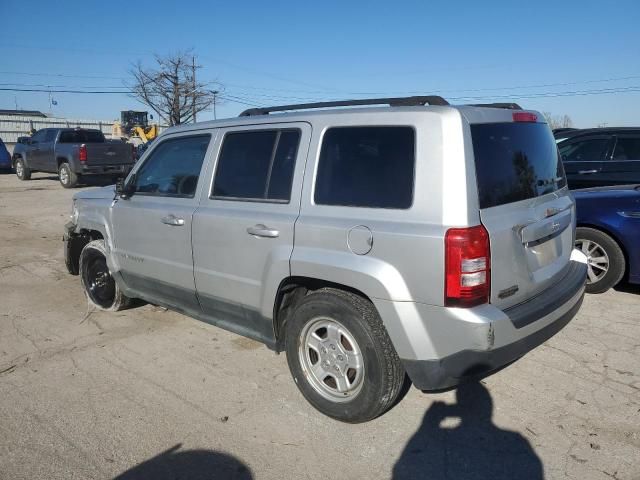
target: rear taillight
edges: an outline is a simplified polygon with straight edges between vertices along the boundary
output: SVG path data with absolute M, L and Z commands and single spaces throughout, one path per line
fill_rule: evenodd
M 80 163 L 84 163 L 83 164 L 87 162 L 87 152 L 86 145 L 84 144 L 82 144 L 79 149 L 79 159 Z
M 447 230 L 445 237 L 445 305 L 453 307 L 471 307 L 488 302 L 490 290 L 490 259 L 489 236 L 483 225 L 467 228 L 454 228 Z
M 538 118 L 536 114 L 528 112 L 513 112 L 512 117 L 514 122 L 537 122 L 537 118 Z

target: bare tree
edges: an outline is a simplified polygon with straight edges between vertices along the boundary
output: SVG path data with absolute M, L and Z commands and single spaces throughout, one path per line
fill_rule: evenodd
M 215 95 L 212 90 L 207 89 L 207 84 L 196 82 L 196 73 L 201 67 L 195 64 L 195 57 L 189 51 L 167 56 L 155 55 L 156 68 L 145 68 L 139 60 L 130 71 L 133 80 L 130 85 L 132 96 L 158 113 L 164 121 L 171 125 L 176 125 L 194 121 L 197 113 L 207 109 L 215 100 Z M 220 89 L 219 84 L 216 89 Z
M 554 115 L 550 112 L 542 112 L 548 124 L 552 130 L 558 128 L 568 128 L 573 126 L 572 120 L 569 116 L 565 114 L 560 116 L 561 115 Z

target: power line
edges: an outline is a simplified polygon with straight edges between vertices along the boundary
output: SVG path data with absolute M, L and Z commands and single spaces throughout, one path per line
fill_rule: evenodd
M 26 87 L 37 87 L 58 88 L 81 89 L 90 89 L 94 88 L 105 89 L 117 89 L 130 88 L 125 86 L 100 86 L 96 85 L 90 86 L 66 85 L 35 84 L 19 83 L 0 83 L 0 86 L 5 86 Z
M 469 96 L 449 97 L 449 100 L 468 101 L 503 99 L 516 99 L 549 98 L 556 97 L 597 95 L 621 93 L 636 93 L 640 92 L 640 86 L 628 86 L 603 89 L 580 90 L 555 92 L 544 92 L 517 94 L 482 96 Z M 124 95 L 135 93 L 130 91 L 88 90 L 62 89 L 32 88 L 27 89 L 0 87 L 0 91 L 25 92 L 57 93 L 80 94 L 113 94 Z M 219 94 L 220 98 L 236 103 L 245 105 L 258 107 L 264 105 L 263 100 L 256 99 L 251 97 L 235 95 L 229 93 Z M 287 97 L 283 97 L 283 101 L 287 102 Z
M 0 91 L 30 92 L 58 93 L 85 94 L 129 94 L 134 92 L 128 91 L 99 91 L 77 90 L 44 89 L 41 88 L 37 89 L 34 88 L 32 89 L 10 88 L 2 87 Z
M 107 79 L 111 79 L 126 80 L 126 78 L 122 77 L 109 76 L 105 75 L 87 75 L 65 74 L 52 73 L 36 72 L 27 72 L 5 71 L 0 71 L 0 74 L 11 75 L 39 76 L 46 77 L 53 77 L 76 78 L 84 78 Z
M 543 88 L 559 86 L 568 86 L 584 84 L 600 83 L 638 79 L 640 75 L 628 75 L 630 76 L 613 77 L 601 79 L 593 79 L 570 82 L 562 82 L 527 85 L 506 86 L 482 88 L 470 89 L 431 89 L 441 93 L 494 91 L 534 88 Z M 231 87 L 236 87 L 240 89 L 256 90 L 268 92 L 279 92 L 302 93 L 327 95 L 327 91 L 321 91 L 301 90 L 261 87 L 231 83 L 226 82 L 225 85 Z M 383 92 L 356 92 L 344 91 L 340 93 L 351 95 L 390 95 L 389 91 Z M 394 91 L 395 94 L 402 95 L 422 94 L 428 89 L 421 89 L 423 90 Z

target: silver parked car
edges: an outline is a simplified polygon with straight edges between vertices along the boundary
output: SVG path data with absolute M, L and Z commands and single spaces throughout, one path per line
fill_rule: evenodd
M 72 274 L 79 274 L 89 300 L 104 311 L 126 308 L 133 298 L 143 299 L 262 342 L 277 352 L 285 351 L 293 378 L 306 399 L 322 413 L 346 422 L 365 422 L 387 411 L 397 399 L 407 376 L 418 389 L 429 391 L 451 388 L 467 379 L 484 376 L 518 359 L 562 329 L 579 310 L 584 293 L 586 257 L 573 249 L 576 215 L 552 133 L 541 115 L 512 105 L 452 106 L 440 97 L 413 97 L 308 104 L 248 110 L 238 118 L 173 127 L 162 133 L 124 181 L 114 186 L 77 193 L 65 234 L 67 267 Z M 355 108 L 376 103 L 389 106 Z

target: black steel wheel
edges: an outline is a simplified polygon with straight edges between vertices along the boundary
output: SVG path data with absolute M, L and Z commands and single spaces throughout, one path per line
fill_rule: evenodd
M 95 240 L 88 243 L 83 249 L 80 256 L 80 275 L 82 284 L 89 301 L 101 310 L 114 311 L 121 310 L 130 307 L 133 300 L 123 294 L 112 276 L 107 264 L 105 246 L 103 240 Z

